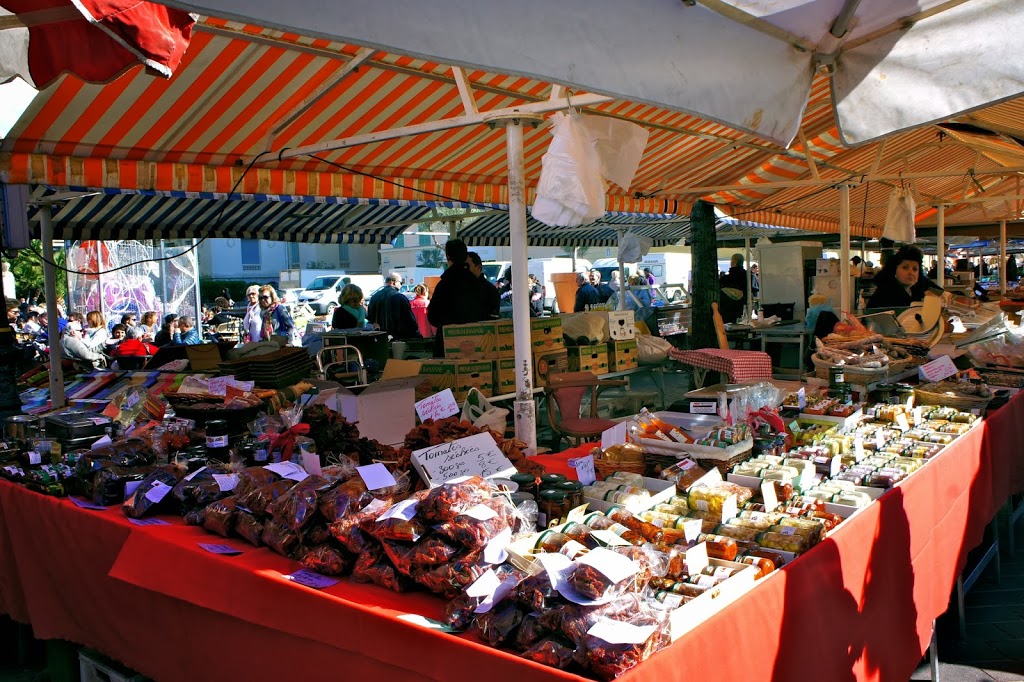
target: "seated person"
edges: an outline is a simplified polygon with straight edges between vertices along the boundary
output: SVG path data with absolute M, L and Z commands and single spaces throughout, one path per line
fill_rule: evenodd
M 127 332 L 126 325 L 118 323 L 114 325 L 111 330 L 110 335 L 104 342 L 104 351 L 109 354 L 113 354 L 119 344 L 126 338 Z
M 173 334 L 173 343 L 176 345 L 198 345 L 204 343 L 195 327 L 195 323 L 192 317 L 186 316 L 182 316 L 177 320 L 178 327 L 178 331 Z
M 172 343 L 174 331 L 178 318 L 177 314 L 172 313 L 165 316 L 163 325 L 160 330 L 156 333 L 154 340 L 154 344 L 158 346 L 162 346 Z
M 367 316 L 365 308 L 363 307 L 364 295 L 361 288 L 354 284 L 346 284 L 342 290 L 338 298 L 339 305 L 334 312 L 331 326 L 333 330 L 356 329 L 363 329 L 367 323 Z
M 70 359 L 90 364 L 93 368 L 105 366 L 106 362 L 103 354 L 90 348 L 83 340 L 83 329 L 80 322 L 72 321 L 67 326 L 61 341 L 63 353 Z

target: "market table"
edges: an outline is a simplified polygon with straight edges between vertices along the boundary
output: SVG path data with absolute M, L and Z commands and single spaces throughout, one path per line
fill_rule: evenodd
M 273 680 L 293 678 L 297 670 L 393 679 L 477 680 L 484 674 L 490 679 L 579 679 L 478 644 L 470 635 L 452 636 L 398 620 L 403 613 L 439 618 L 443 602 L 423 592 L 399 594 L 345 580 L 321 592 L 287 582 L 281 575 L 296 570 L 299 564 L 235 540 L 225 541 L 171 518 L 172 526 L 133 527 L 117 510 L 88 511 L 5 482 L 0 485 L 0 608 L 18 620 L 31 622 L 38 637 L 68 639 L 97 649 L 158 680 L 228 679 Z M 626 680 L 745 679 L 908 679 L 928 644 L 933 619 L 946 610 L 953 581 L 992 517 L 1010 493 L 1024 490 L 1024 470 L 1018 436 L 1024 413 L 1024 395 L 1018 395 L 1005 406 L 799 559 L 758 583 L 752 591 L 622 678 Z M 238 557 L 220 557 L 199 549 L 198 542 L 226 542 L 245 551 Z

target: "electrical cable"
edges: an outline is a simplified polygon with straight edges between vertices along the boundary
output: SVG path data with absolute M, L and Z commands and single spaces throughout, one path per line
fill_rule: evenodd
M 188 254 L 197 248 L 210 237 L 204 236 L 180 253 L 170 256 L 156 257 L 128 263 L 106 270 L 84 271 L 72 269 L 47 259 L 30 244 L 27 248 L 39 261 L 50 265 L 57 270 L 72 274 L 90 276 L 104 275 L 137 266 L 146 263 L 155 263 L 172 260 Z M 230 190 L 228 196 L 233 195 L 237 189 L 264 152 L 253 158 Z M 222 205 L 210 230 L 215 232 L 220 226 L 229 203 L 225 201 Z

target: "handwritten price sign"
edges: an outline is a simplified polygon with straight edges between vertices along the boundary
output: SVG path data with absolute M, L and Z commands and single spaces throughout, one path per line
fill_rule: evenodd
M 516 469 L 500 450 L 489 433 L 484 433 L 412 452 L 411 460 L 420 475 L 431 487 L 439 485 L 449 480 L 465 476 L 498 477 L 506 477 L 516 473 Z
M 415 403 L 415 409 L 421 421 L 428 419 L 441 419 L 459 414 L 460 410 L 457 402 L 454 397 L 452 390 L 448 388 L 425 399 Z

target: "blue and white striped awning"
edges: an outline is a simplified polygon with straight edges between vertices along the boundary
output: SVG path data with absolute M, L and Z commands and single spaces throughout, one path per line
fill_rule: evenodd
M 669 214 L 608 213 L 605 217 L 589 225 L 571 228 L 563 227 L 550 227 L 527 215 L 527 236 L 529 246 L 555 246 L 605 247 L 618 245 L 619 233 L 629 231 L 652 238 L 655 246 L 666 246 L 678 243 L 689 234 L 690 218 Z M 511 240 L 508 213 L 501 212 L 465 221 L 458 231 L 458 235 L 470 246 L 507 246 Z
M 193 193 L 106 189 L 59 188 L 63 191 L 92 193 L 52 206 L 52 218 L 55 239 L 76 240 L 217 238 L 241 238 L 314 243 L 388 243 L 412 225 L 433 219 L 437 206 L 449 206 L 451 202 L 418 202 L 282 195 Z M 34 238 L 39 236 L 39 206 L 29 205 L 29 219 Z M 55 194 L 53 187 L 35 186 L 31 198 L 38 199 Z M 466 207 L 467 213 L 488 211 Z
M 53 205 L 52 218 L 55 239 L 68 240 L 239 238 L 316 243 L 388 244 L 411 226 L 440 220 L 451 221 L 458 216 L 437 214 L 435 208 L 464 208 L 467 215 L 457 233 L 471 246 L 508 245 L 510 228 L 506 205 L 461 204 L 454 202 L 348 199 L 335 197 L 258 194 L 231 194 L 66 187 L 54 188 L 40 185 L 32 188 L 32 200 L 52 196 L 59 191 L 90 194 Z M 674 244 L 689 235 L 689 218 L 669 214 L 609 213 L 604 219 L 580 228 L 554 228 L 528 217 L 528 234 L 530 246 L 616 246 L 619 231 L 631 231 L 652 238 L 656 247 Z M 39 236 L 39 206 L 29 205 L 29 220 L 35 237 Z

